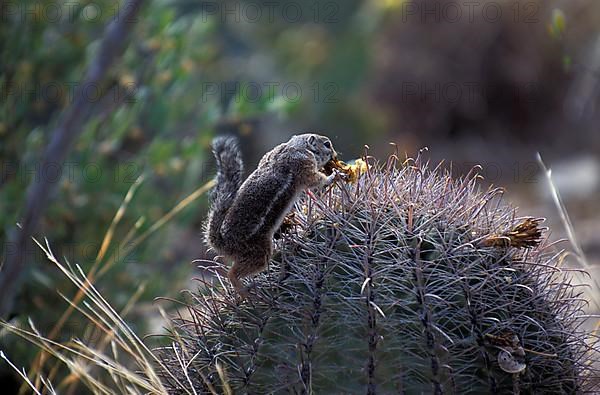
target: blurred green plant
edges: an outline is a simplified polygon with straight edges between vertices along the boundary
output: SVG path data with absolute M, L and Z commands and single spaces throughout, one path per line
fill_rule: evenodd
M 89 100 L 95 102 L 94 113 L 66 163 L 41 174 L 60 184 L 53 203 L 46 213 L 40 232 L 57 243 L 59 253 L 85 266 L 92 264 L 100 247 L 96 241 L 100 240 L 127 190 L 144 173 L 149 180 L 122 220 L 129 226 L 138 225 L 142 232 L 163 215 L 165 211 L 185 193 L 195 189 L 208 175 L 204 173 L 204 151 L 215 121 L 189 99 L 194 90 L 185 89 L 195 68 L 215 59 L 218 53 L 209 46 L 191 46 L 191 42 L 213 42 L 210 23 L 199 29 L 193 21 L 177 16 L 167 3 L 152 4 L 119 66 L 110 71 L 111 79 L 105 86 L 89 87 Z M 0 156 L 3 166 L 0 194 L 1 238 L 6 241 L 7 231 L 18 221 L 27 185 L 36 182 L 34 172 L 41 161 L 42 148 L 49 142 L 50 133 L 58 115 L 70 101 L 70 90 L 77 84 L 89 58 L 96 50 L 104 25 L 121 13 L 119 2 L 108 1 L 72 3 L 70 7 L 50 1 L 18 3 L 0 29 L 3 44 L 0 77 L 4 99 L 0 105 L 2 130 L 9 131 L 2 136 Z M 167 284 L 176 279 L 182 280 L 191 267 L 171 262 L 172 278 L 159 277 L 146 265 L 167 240 L 155 239 L 150 249 L 142 248 L 121 255 L 109 277 L 112 290 L 117 296 L 120 289 L 134 288 L 139 282 L 154 277 L 146 291 L 146 298 L 168 290 Z M 56 320 L 52 306 L 55 302 L 56 271 L 40 264 L 40 256 L 32 251 L 27 254 L 26 280 L 16 313 L 22 317 L 32 311 L 47 311 L 40 323 L 43 329 Z M 60 18 L 50 18 L 48 11 L 58 9 Z M 3 243 L 5 256 L 10 253 L 10 245 Z M 186 28 L 172 29 L 178 23 L 185 24 Z M 89 6 L 97 11 L 92 19 Z M 172 76 L 166 76 L 166 70 L 172 70 Z
M 188 255 L 178 253 L 174 240 L 191 230 L 180 239 L 191 244 L 198 240 L 204 209 L 200 201 L 194 201 L 157 233 L 152 232 L 132 249 L 102 243 L 126 194 L 142 176 L 145 180 L 138 188 L 111 237 L 123 243 L 152 229 L 174 205 L 212 177 L 206 151 L 213 135 L 224 130 L 241 134 L 256 133 L 254 121 L 270 115 L 284 121 L 302 120 L 304 126 L 318 123 L 320 128 L 344 132 L 349 125 L 365 125 L 364 112 L 355 110 L 360 100 L 361 77 L 367 66 L 366 47 L 368 30 L 355 28 L 365 21 L 357 17 L 363 8 L 360 1 L 334 4 L 332 9 L 311 9 L 313 2 L 301 1 L 305 16 L 292 24 L 279 13 L 291 1 L 281 1 L 275 19 L 262 24 L 223 19 L 220 13 L 212 14 L 200 3 L 161 0 L 150 2 L 137 22 L 131 42 L 122 59 L 109 71 L 110 77 L 105 85 L 89 87 L 89 98 L 96 106 L 65 164 L 42 173 L 59 184 L 37 233 L 46 236 L 55 247 L 55 252 L 88 270 L 96 264 L 103 268 L 101 288 L 121 308 L 128 303 L 131 291 L 144 281 L 147 285 L 139 296 L 141 302 L 177 292 L 188 279 L 192 266 Z M 99 45 L 105 24 L 122 14 L 122 3 L 114 0 L 67 2 L 48 0 L 27 0 L 4 3 L 0 28 L 0 235 L 4 259 L 11 251 L 6 237 L 22 212 L 26 187 L 35 180 L 35 172 L 59 115 L 72 100 L 72 94 Z M 68 297 L 77 293 L 34 246 L 27 254 L 25 280 L 17 302 L 13 323 L 22 324 L 34 313 L 39 330 L 50 333 L 60 314 L 55 307 L 61 299 L 54 289 L 61 289 Z M 19 364 L 32 359 L 34 350 L 2 333 L 0 342 Z M 240 58 L 254 53 L 266 55 L 274 67 L 260 78 L 260 66 L 241 71 Z M 75 320 L 53 335 L 65 339 L 87 327 Z M 279 84 L 276 90 L 264 89 L 256 100 L 250 93 L 254 83 L 265 80 Z M 287 83 L 299 85 L 303 91 L 296 99 L 281 88 Z M 137 325 L 144 326 L 143 312 L 133 316 Z

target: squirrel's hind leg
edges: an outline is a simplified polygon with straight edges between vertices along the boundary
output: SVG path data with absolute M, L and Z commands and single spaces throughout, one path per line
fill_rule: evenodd
M 233 287 L 242 297 L 246 297 L 248 293 L 241 280 L 243 278 L 262 271 L 266 268 L 271 256 L 271 247 L 270 243 L 264 249 L 258 248 L 247 251 L 242 255 L 235 257 L 234 262 L 227 275 Z

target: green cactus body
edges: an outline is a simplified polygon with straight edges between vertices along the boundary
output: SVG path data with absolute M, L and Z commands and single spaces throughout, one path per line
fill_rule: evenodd
M 455 180 L 439 169 L 429 169 L 417 160 L 398 164 L 394 156 L 384 164 L 372 164 L 355 185 L 341 183 L 315 197 L 304 197 L 296 206 L 297 228 L 280 239 L 268 271 L 253 278 L 250 298 L 241 301 L 219 277 L 211 279 L 206 289 L 190 294 L 189 316 L 175 320 L 174 344 L 161 352 L 168 366 L 199 393 L 224 392 L 243 393 L 386 394 L 579 393 L 593 390 L 595 373 L 590 363 L 597 344 L 580 327 L 583 306 L 581 291 L 558 266 L 562 254 L 547 243 L 524 249 L 507 246 L 485 246 L 481 240 L 512 228 L 519 221 L 513 208 L 503 203 L 500 189 L 480 190 L 476 176 Z M 507 348 L 492 341 L 503 333 L 516 335 L 517 345 L 525 353 L 512 356 L 526 367 L 518 373 L 508 373 L 499 365 L 498 355 Z M 173 393 L 184 393 L 183 389 L 172 386 Z M 188 368 L 184 376 L 181 359 Z

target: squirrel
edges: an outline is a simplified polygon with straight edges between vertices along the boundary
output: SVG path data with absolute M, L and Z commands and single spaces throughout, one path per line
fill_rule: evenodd
M 233 137 L 216 137 L 211 144 L 217 165 L 216 184 L 211 194 L 211 204 L 205 229 L 205 242 L 220 255 L 233 260 L 233 264 L 227 275 L 235 290 L 244 298 L 248 293 L 242 286 L 241 278 L 263 271 L 270 260 L 273 251 L 272 242 L 274 233 L 279 227 L 299 195 L 303 190 L 331 184 L 338 173 L 334 172 L 328 176 L 320 171 L 329 160 L 336 159 L 337 155 L 329 138 L 316 134 L 302 134 L 293 136 L 288 142 L 280 144 L 263 156 L 254 172 L 242 183 L 242 177 L 244 166 L 237 140 Z

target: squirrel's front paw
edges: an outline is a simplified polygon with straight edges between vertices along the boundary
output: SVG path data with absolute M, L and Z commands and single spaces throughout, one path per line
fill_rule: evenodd
M 339 179 L 343 177 L 343 174 L 337 169 L 333 169 L 331 174 L 326 177 L 323 184 L 324 186 L 328 186 L 332 184 L 336 179 Z

